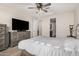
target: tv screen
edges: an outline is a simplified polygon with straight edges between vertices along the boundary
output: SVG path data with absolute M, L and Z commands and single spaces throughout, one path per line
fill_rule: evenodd
M 24 21 L 19 19 L 12 18 L 12 30 L 16 30 L 20 31 L 29 30 L 29 22 L 28 21 Z

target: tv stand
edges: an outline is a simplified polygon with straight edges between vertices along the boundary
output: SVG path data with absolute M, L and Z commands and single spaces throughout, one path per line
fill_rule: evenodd
M 11 32 L 9 33 L 10 37 L 9 44 L 10 42 L 10 47 L 14 47 L 14 46 L 18 45 L 19 41 L 26 39 L 29 39 L 30 37 L 30 31 L 19 31 L 17 32 Z

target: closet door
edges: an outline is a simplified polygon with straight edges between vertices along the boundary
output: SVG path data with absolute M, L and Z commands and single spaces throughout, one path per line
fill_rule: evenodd
M 37 36 L 42 36 L 42 20 L 39 20 L 38 25 L 37 32 Z
M 39 21 L 37 20 L 33 20 L 32 29 L 32 37 L 34 37 L 38 36 L 37 31 L 38 33 L 38 27 L 39 23 L 38 25 Z

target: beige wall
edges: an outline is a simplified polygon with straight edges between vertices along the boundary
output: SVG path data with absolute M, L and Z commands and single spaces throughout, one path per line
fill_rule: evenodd
M 42 36 L 48 36 L 49 38 L 50 32 L 49 34 L 50 28 L 50 24 L 49 26 L 50 22 L 50 18 L 56 18 L 56 37 L 67 37 L 68 34 L 69 36 L 69 25 L 74 25 L 74 13 L 72 12 L 67 12 L 65 13 L 57 14 L 53 15 L 55 16 L 49 15 L 45 17 L 41 17 L 42 19 Z
M 4 6 L 0 6 L 0 24 L 7 24 L 7 27 L 8 25 L 10 32 L 12 28 L 12 18 L 16 18 L 21 19 L 26 21 L 30 21 L 31 19 L 31 18 L 28 14 L 23 11 L 16 8 L 13 8 Z
M 45 17 L 44 19 L 43 17 L 42 24 L 42 36 L 48 36 L 49 38 L 49 32 L 50 34 L 49 30 L 50 32 L 50 18 L 49 17 Z
M 75 28 L 74 26 L 75 34 L 76 36 L 76 27 L 78 23 L 79 25 L 79 7 L 76 7 L 74 14 L 75 18 L 74 19 L 74 24 Z
M 31 15 L 25 10 L 23 9 L 24 10 L 14 7 L 7 6 L 7 7 L 2 5 L 2 7 L 0 4 L 0 24 L 7 24 L 7 25 L 9 29 L 9 31 L 12 31 L 12 18 L 17 18 L 22 20 L 29 21 L 29 29 L 31 32 L 31 37 L 37 36 L 37 28 L 38 24 L 37 26 L 38 21 L 37 18 Z
M 57 37 L 68 37 L 66 36 L 70 34 L 69 29 L 69 25 L 74 25 L 74 13 L 72 12 L 69 12 L 65 13 L 56 15 L 56 21 L 57 19 L 56 24 L 56 33 Z
M 56 33 L 57 37 L 67 37 L 65 36 L 69 35 L 69 25 L 75 24 L 74 23 L 74 13 L 73 12 L 69 12 L 58 14 L 53 15 L 55 16 L 51 15 L 47 15 L 42 17 L 35 17 L 37 18 L 30 16 L 31 15 L 27 14 L 27 11 L 20 10 L 16 8 L 12 8 L 3 6 L 0 6 L 0 23 L 4 24 L 8 24 L 7 25 L 9 28 L 10 31 L 12 27 L 12 19 L 13 17 L 16 18 L 22 19 L 26 21 L 29 21 L 30 23 L 30 29 L 32 37 L 37 36 L 37 31 L 39 20 L 43 20 L 41 21 L 42 25 L 41 23 L 40 28 L 42 32 L 41 31 L 42 34 L 40 35 L 44 36 L 48 36 L 49 37 L 50 23 L 50 18 L 53 17 L 51 18 L 56 18 Z

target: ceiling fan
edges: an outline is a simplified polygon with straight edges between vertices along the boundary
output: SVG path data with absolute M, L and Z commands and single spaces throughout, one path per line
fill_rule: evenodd
M 49 12 L 46 10 L 50 8 L 48 6 L 52 5 L 50 4 L 52 3 L 43 4 L 45 3 L 35 3 L 36 7 L 27 7 L 30 9 L 36 9 L 40 11 L 41 10 L 45 12 Z

